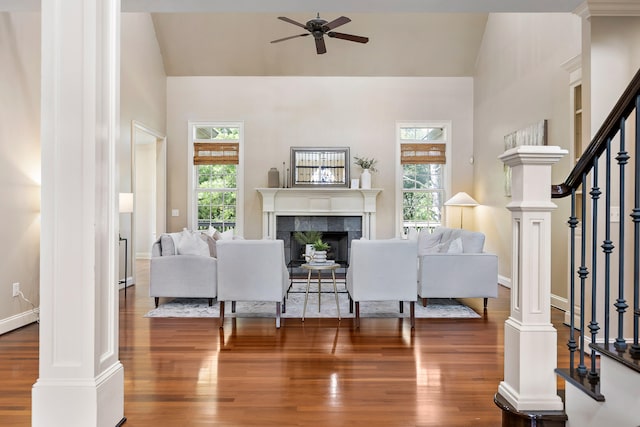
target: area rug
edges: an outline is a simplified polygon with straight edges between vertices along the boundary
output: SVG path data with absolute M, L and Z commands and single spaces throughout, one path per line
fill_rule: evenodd
M 177 298 L 163 303 L 159 307 L 148 312 L 144 317 L 219 317 L 219 306 L 217 300 L 209 307 L 207 299 L 185 298 Z M 428 305 L 424 308 L 419 300 L 415 305 L 415 314 L 417 318 L 477 318 L 482 317 L 473 310 L 455 299 L 437 299 L 433 298 L 428 300 Z M 323 282 L 319 310 L 318 303 L 317 283 L 311 285 L 305 316 L 307 318 L 338 318 L 335 297 L 330 284 Z M 274 302 L 240 302 L 236 302 L 236 312 L 231 314 L 231 305 L 228 301 L 225 305 L 226 310 L 225 317 L 254 317 L 275 318 L 276 306 Z M 360 302 L 360 317 L 409 317 L 409 304 L 405 303 L 404 313 L 399 313 L 399 303 L 391 301 Z M 302 318 L 306 283 L 294 283 L 286 300 L 286 312 L 281 314 L 283 318 Z M 343 282 L 338 287 L 338 296 L 341 318 L 353 318 L 355 313 L 349 313 L 349 305 L 348 298 Z

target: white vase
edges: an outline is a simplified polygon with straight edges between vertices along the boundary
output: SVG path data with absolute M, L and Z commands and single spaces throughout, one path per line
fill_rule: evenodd
M 369 170 L 367 169 L 363 169 L 363 170 L 360 177 L 361 188 L 364 189 L 371 189 L 371 174 Z
M 317 263 L 321 263 L 326 262 L 326 251 L 315 251 L 313 255 L 313 262 Z
M 304 256 L 306 260 L 307 258 L 308 257 L 312 257 L 314 253 L 313 244 L 306 244 L 305 247 L 305 252 Z

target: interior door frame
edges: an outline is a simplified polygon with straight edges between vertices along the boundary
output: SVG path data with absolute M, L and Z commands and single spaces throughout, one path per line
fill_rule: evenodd
M 137 252 L 136 247 L 136 213 L 135 206 L 136 196 L 135 192 L 136 188 L 136 176 L 137 172 L 136 163 L 136 158 L 137 132 L 143 132 L 155 138 L 156 142 L 156 172 L 156 225 L 155 229 L 157 234 L 162 233 L 166 231 L 167 217 L 167 207 L 166 160 L 167 154 L 166 135 L 136 120 L 132 120 L 131 125 L 131 190 L 134 194 L 134 211 L 131 217 L 131 252 L 132 273 L 133 283 L 135 283 L 135 261 Z

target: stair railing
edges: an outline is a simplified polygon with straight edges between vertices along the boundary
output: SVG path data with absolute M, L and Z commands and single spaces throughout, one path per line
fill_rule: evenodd
M 639 341 L 640 211 L 640 69 L 634 77 L 564 183 L 552 186 L 552 198 L 571 197 L 570 217 L 568 222 L 570 229 L 570 335 L 567 345 L 570 354 L 569 369 L 556 369 L 558 374 L 597 400 L 605 400 L 599 389 L 600 375 L 597 363 L 597 355 L 603 354 L 639 371 L 640 347 Z M 633 232 L 632 245 L 632 266 L 625 265 L 625 239 L 629 237 L 625 219 L 627 214 L 631 217 Z M 625 283 L 632 268 L 633 307 L 630 313 L 625 293 Z M 619 219 L 612 221 L 612 195 L 617 189 L 619 200 Z M 617 330 L 615 340 L 610 337 L 612 307 L 617 312 Z M 633 336 L 630 343 L 626 337 L 625 319 L 632 314 Z M 612 257 L 615 253 L 618 264 L 617 286 L 612 286 Z M 633 194 L 630 198 L 626 193 L 626 177 L 633 172 Z M 602 205 L 601 172 L 604 167 L 604 219 L 598 214 Z M 614 146 L 618 149 L 615 159 L 619 173 L 617 178 L 612 180 L 612 171 L 616 166 L 612 161 Z M 617 242 L 612 239 L 612 225 L 615 221 L 619 223 Z M 598 231 L 604 223 L 604 240 L 598 242 Z M 579 248 L 576 247 L 576 231 L 579 226 L 581 233 Z M 576 326 L 576 302 L 579 298 L 579 319 Z M 577 206 L 577 196 L 581 191 L 583 195 L 581 206 Z M 590 293 L 590 313 L 584 312 L 589 307 L 586 300 L 587 292 Z M 634 112 L 635 125 L 629 126 L 628 119 Z M 628 139 L 632 145 L 633 160 L 627 149 Z M 627 212 L 626 202 L 630 199 L 634 207 Z M 604 273 L 598 277 L 598 268 L 604 263 Z M 588 335 L 590 351 L 586 351 L 585 342 Z M 598 319 L 598 307 L 602 307 L 602 319 Z M 590 272 L 587 264 L 589 253 L 591 257 Z M 629 139 L 627 134 L 630 128 L 634 134 Z M 612 292 L 617 294 L 612 305 Z M 586 354 L 591 358 L 587 367 Z M 576 217 L 578 208 L 582 217 Z

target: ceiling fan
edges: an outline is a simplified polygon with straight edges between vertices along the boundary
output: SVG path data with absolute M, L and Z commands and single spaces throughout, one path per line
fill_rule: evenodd
M 325 34 L 330 37 L 361 43 L 366 43 L 369 41 L 368 37 L 354 35 L 336 32 L 331 30 L 352 21 L 348 17 L 342 16 L 330 22 L 328 22 L 320 17 L 318 13 L 316 18 L 309 20 L 305 25 L 286 17 L 279 17 L 277 18 L 305 29 L 309 32 L 301 34 L 287 37 L 271 41 L 271 43 L 275 43 L 299 37 L 313 35 L 315 41 L 317 54 L 323 54 L 327 52 L 324 37 Z

